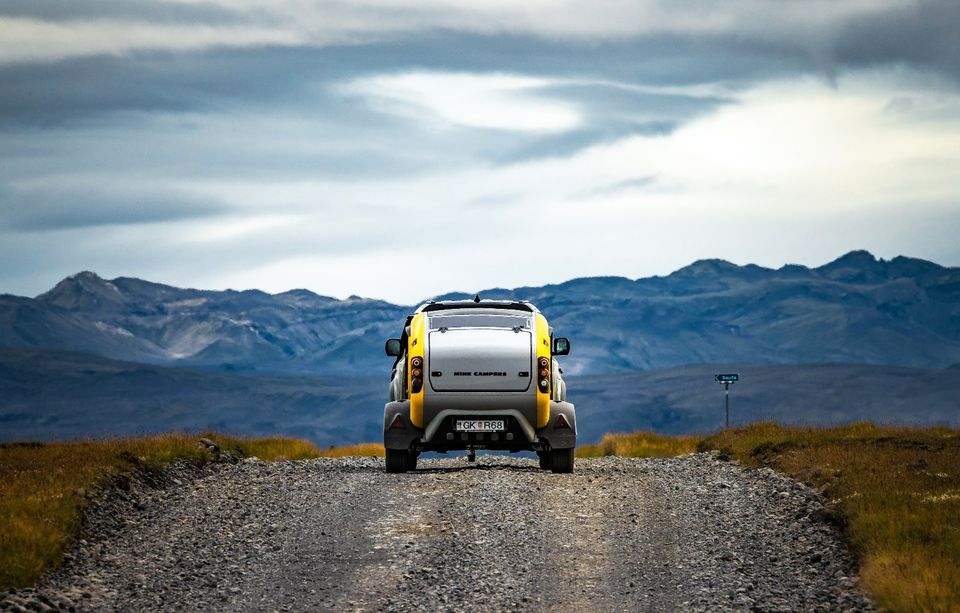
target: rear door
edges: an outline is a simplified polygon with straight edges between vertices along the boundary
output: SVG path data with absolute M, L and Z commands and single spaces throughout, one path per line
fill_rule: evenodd
M 428 357 L 429 380 L 432 389 L 436 391 L 520 392 L 528 390 L 531 380 L 532 348 L 532 335 L 530 329 L 518 328 L 445 328 L 431 330 L 429 334 Z

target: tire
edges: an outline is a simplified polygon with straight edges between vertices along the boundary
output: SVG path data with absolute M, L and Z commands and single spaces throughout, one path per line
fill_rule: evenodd
M 570 448 L 551 451 L 551 470 L 555 473 L 573 473 L 574 469 L 575 452 L 575 448 Z
M 385 452 L 386 473 L 398 473 L 405 472 L 412 469 L 416 464 L 416 457 L 411 458 L 412 454 L 407 450 L 396 450 L 387 448 Z
M 408 452 L 409 459 L 408 460 L 408 471 L 414 471 L 416 470 L 419 454 L 420 453 L 416 453 Z
M 538 452 L 539 461 L 539 465 L 540 469 L 545 470 L 551 470 L 551 452 Z

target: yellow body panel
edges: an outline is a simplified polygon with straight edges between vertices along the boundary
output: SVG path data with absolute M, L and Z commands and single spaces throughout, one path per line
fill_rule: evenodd
M 426 341 L 425 332 L 425 317 L 422 313 L 418 313 L 413 316 L 410 326 L 411 330 L 408 339 L 407 362 L 407 390 L 411 389 L 411 374 L 410 360 L 417 355 L 423 359 L 424 367 L 424 385 L 418 393 L 409 393 L 410 405 L 410 420 L 413 426 L 420 428 L 424 427 L 423 417 L 424 388 L 426 384 L 426 364 L 424 350 Z
M 551 352 L 549 326 L 545 317 L 538 312 L 535 316 L 536 339 L 536 346 L 535 375 L 539 367 L 538 362 L 540 357 L 545 357 L 551 361 Z M 541 392 L 538 384 L 539 376 L 534 377 L 534 384 L 537 388 L 537 422 L 536 427 L 539 429 L 548 425 L 550 417 L 550 398 L 549 385 L 547 393 Z M 553 370 L 548 366 L 548 371 Z

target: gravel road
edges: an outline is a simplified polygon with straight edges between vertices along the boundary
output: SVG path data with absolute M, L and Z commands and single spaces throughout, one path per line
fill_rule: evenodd
M 473 466 L 462 459 L 425 460 L 414 474 L 385 475 L 381 460 L 361 458 L 270 463 L 253 460 L 213 466 L 197 473 L 183 467 L 171 473 L 169 485 L 158 490 L 141 484 L 114 493 L 90 518 L 88 536 L 72 551 L 65 565 L 36 590 L 7 594 L 0 607 L 126 610 L 532 610 L 536 611 L 691 610 L 868 610 L 871 604 L 855 589 L 855 571 L 833 528 L 824 522 L 820 498 L 806 487 L 767 470 L 747 469 L 705 453 L 670 459 L 604 458 L 578 461 L 575 475 L 558 475 L 539 470 L 533 460 L 484 455 Z

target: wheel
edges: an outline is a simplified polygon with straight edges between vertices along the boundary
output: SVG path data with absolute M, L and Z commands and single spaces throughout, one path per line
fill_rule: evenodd
M 570 447 L 569 449 L 554 450 L 550 452 L 551 458 L 551 470 L 555 473 L 572 473 L 574 469 L 575 449 Z
M 551 457 L 550 452 L 538 452 L 539 461 L 539 465 L 540 469 L 545 470 L 549 470 L 551 467 Z
M 405 472 L 414 468 L 416 464 L 416 456 L 411 459 L 412 453 L 407 450 L 396 450 L 387 448 L 385 455 L 386 472 L 391 473 L 398 473 Z
M 419 456 L 419 453 L 413 453 L 408 453 L 409 458 L 408 463 L 408 470 L 412 471 L 416 470 L 418 460 Z

